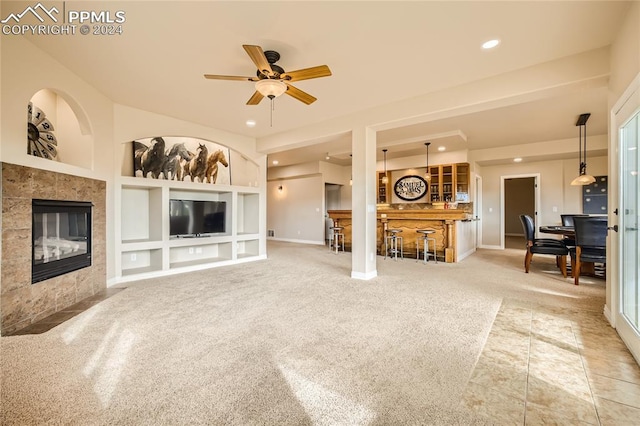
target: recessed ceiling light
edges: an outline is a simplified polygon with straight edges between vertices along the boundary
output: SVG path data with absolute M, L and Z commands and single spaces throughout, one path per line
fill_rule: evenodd
M 482 48 L 486 50 L 494 48 L 500 44 L 500 40 L 498 39 L 494 39 L 486 41 L 482 44 Z
M 279 161 L 278 163 L 278 160 L 273 160 L 272 163 L 274 165 L 278 165 Z
M 256 121 L 254 120 L 247 120 L 246 122 L 246 126 L 251 128 L 256 126 Z
M 440 146 L 439 148 L 438 146 L 438 151 L 439 151 L 441 152 L 446 150 L 446 147 L 444 146 Z
M 521 162 L 522 160 L 522 158 L 518 157 L 517 157 L 512 160 L 515 162 Z

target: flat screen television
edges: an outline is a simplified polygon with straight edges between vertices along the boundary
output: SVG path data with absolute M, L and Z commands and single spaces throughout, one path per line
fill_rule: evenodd
M 226 205 L 226 201 L 210 201 L 188 200 L 171 199 L 169 208 L 170 218 L 170 236 L 192 237 L 201 235 L 225 232 Z

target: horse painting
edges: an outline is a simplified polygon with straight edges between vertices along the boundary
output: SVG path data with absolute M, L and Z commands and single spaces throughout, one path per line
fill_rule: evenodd
M 183 180 L 184 174 L 184 165 L 192 159 L 194 155 L 186 148 L 184 143 L 176 143 L 166 152 L 166 160 L 163 172 L 165 178 L 169 180 Z
M 218 163 L 221 163 L 224 167 L 228 167 L 228 163 L 223 151 L 222 150 L 218 150 L 208 156 L 206 166 L 206 177 L 207 183 L 211 183 L 215 184 L 217 180 L 218 172 Z
M 158 179 L 163 172 L 164 166 L 166 161 L 165 150 L 165 141 L 160 136 L 152 139 L 149 147 L 142 148 L 139 145 L 145 146 L 142 144 L 135 145 L 136 148 L 134 156 L 134 164 L 135 170 L 140 170 L 143 177 L 148 177 L 150 172 L 152 178 Z
M 181 180 L 184 180 L 187 175 L 190 176 L 192 182 L 197 181 L 194 179 L 198 178 L 200 182 L 204 182 L 207 166 L 208 150 L 205 144 L 200 144 L 196 151 L 196 153 L 191 160 L 185 163 L 184 168 L 184 174 Z
M 168 137 L 154 137 L 132 141 L 133 161 L 133 176 L 138 177 L 216 184 L 230 184 L 229 149 L 221 145 L 200 139 L 184 137 Z M 227 169 L 221 168 L 220 164 Z

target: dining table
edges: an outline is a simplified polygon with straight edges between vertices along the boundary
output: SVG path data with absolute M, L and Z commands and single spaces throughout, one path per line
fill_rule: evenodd
M 547 226 L 539 226 L 539 232 L 542 233 L 552 234 L 559 235 L 563 235 L 569 237 L 575 237 L 575 230 L 573 226 L 562 226 L 551 225 Z

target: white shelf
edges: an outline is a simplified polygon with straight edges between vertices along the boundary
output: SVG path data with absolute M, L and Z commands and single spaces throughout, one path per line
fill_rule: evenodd
M 259 256 L 259 239 L 250 239 L 239 241 L 237 243 L 237 254 L 238 258 L 243 258 L 255 256 Z
M 266 257 L 264 239 L 260 233 L 260 207 L 262 194 L 260 188 L 225 185 L 210 185 L 199 183 L 151 179 L 124 176 L 120 178 L 121 221 L 120 230 L 120 240 L 116 248 L 119 255 L 117 267 L 122 281 L 126 281 L 237 263 L 253 258 L 257 259 Z M 169 236 L 169 199 L 208 200 L 225 201 L 227 208 L 226 214 L 225 233 L 193 238 L 178 238 Z
M 197 246 L 208 245 L 214 243 L 222 243 L 231 242 L 232 240 L 230 235 L 219 235 L 214 236 L 204 237 L 172 238 L 168 241 L 168 247 L 180 247 Z
M 156 249 L 162 249 L 164 245 L 164 241 L 157 241 L 145 240 L 147 241 L 141 240 L 143 241 L 126 241 L 121 244 L 121 251 L 126 252 L 143 250 Z

